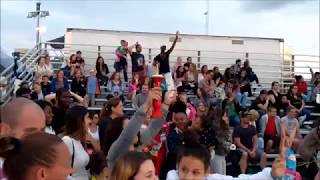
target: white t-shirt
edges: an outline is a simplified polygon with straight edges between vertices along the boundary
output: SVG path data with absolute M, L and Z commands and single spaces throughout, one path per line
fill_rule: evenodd
M 199 73 L 198 76 L 198 83 L 200 83 L 200 81 L 204 79 L 204 77 L 202 73 Z
M 88 132 L 92 137 L 94 139 L 97 141 L 99 141 L 99 128 L 97 125 L 97 128 L 95 132 L 91 132 L 90 128 L 88 128 Z
M 86 167 L 89 162 L 89 156 L 83 147 L 80 141 L 74 139 L 68 136 L 64 136 L 62 139 L 67 146 L 70 153 L 70 159 L 72 159 L 72 154 L 74 153 L 74 161 L 73 168 L 74 172 L 73 172 L 71 177 L 67 178 L 70 180 L 88 180 L 89 178 L 89 173 L 86 169 Z M 73 150 L 73 145 L 74 147 L 74 152 Z
M 46 126 L 45 129 L 45 133 L 51 134 L 54 135 L 56 134 L 53 128 L 51 127 L 53 126 Z
M 37 65 L 36 68 L 36 72 L 40 74 L 48 74 L 49 72 L 49 76 L 52 72 L 52 68 L 49 66 L 45 65 L 41 66 Z
M 251 175 L 241 174 L 237 177 L 227 176 L 228 175 L 214 174 L 210 174 L 203 180 L 273 180 L 273 178 L 271 175 L 271 168 L 264 168 L 261 172 L 254 174 Z M 172 170 L 168 172 L 166 180 L 179 180 L 178 174 L 176 170 Z

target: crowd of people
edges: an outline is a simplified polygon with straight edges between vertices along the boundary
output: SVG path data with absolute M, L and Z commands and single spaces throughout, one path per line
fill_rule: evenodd
M 320 91 L 320 72 L 312 73 L 311 92 L 307 88 L 307 83 L 299 75 L 286 94 L 282 93 L 279 82 L 272 82 L 270 90 L 262 89 L 256 99 L 249 103 L 248 98 L 254 96 L 252 89 L 253 84 L 261 87 L 257 74 L 252 69 L 248 60 L 242 62 L 239 58 L 222 74 L 217 66 L 211 70 L 207 65 L 203 65 L 199 72 L 196 64 L 192 62 L 192 57 L 187 57 L 186 62 L 180 56 L 171 68 L 169 57 L 177 42 L 179 34 L 178 31 L 171 47 L 167 51 L 166 46 L 161 46 L 159 55 L 151 62 L 147 63 L 142 52 L 142 45 L 137 42 L 130 47 L 126 40 L 121 40 L 120 46 L 115 49 L 114 73 L 101 56 L 97 57 L 95 69 L 85 72 L 85 61 L 80 50 L 66 59 L 58 72 L 53 72 L 49 55 L 41 56 L 38 61 L 31 90 L 28 83 L 22 83 L 16 93 L 16 97 L 2 108 L 0 150 L 1 162 L 0 177 L 16 180 L 34 179 L 115 180 L 154 180 L 159 179 L 176 180 L 207 179 L 211 180 L 234 179 L 274 179 L 284 177 L 290 179 L 302 179 L 297 170 L 296 153 L 302 154 L 306 161 L 311 161 L 320 147 L 320 130 L 317 125 L 304 139 L 299 131 L 306 121 L 311 119 L 310 112 L 305 106 L 307 102 L 319 107 L 317 101 Z M 105 92 L 107 99 L 100 112 L 87 110 L 91 106 L 96 106 L 95 98 Z M 162 116 L 157 118 L 152 115 L 154 100 L 160 101 Z M 130 118 L 124 112 L 125 102 L 130 102 L 135 111 Z M 273 163 L 272 168 L 268 168 L 267 154 L 271 153 L 280 154 Z M 163 74 L 163 80 L 160 87 L 154 86 L 152 75 Z M 127 71 L 129 55 L 131 60 L 132 74 L 130 82 Z M 248 164 L 260 166 L 260 171 L 254 174 Z M 99 87 L 106 86 L 106 92 Z M 121 76 L 121 70 L 123 74 L 123 82 Z

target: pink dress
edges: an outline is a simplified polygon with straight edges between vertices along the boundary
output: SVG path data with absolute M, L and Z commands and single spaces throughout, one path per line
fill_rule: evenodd
M 196 110 L 192 104 L 188 103 L 187 104 L 187 112 L 188 118 L 192 123 L 196 118 L 196 112 L 197 114 Z

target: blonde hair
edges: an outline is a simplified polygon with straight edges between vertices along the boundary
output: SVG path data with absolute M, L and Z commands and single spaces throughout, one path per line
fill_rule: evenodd
M 250 117 L 250 121 L 253 122 L 257 121 L 258 120 L 260 115 L 259 114 L 256 110 L 252 109 L 248 112 L 251 116 Z
M 145 154 L 141 152 L 129 152 L 123 156 L 119 159 L 117 161 L 115 165 L 112 170 L 110 179 L 115 180 L 133 180 L 139 171 L 140 167 L 142 163 L 148 160 L 151 160 L 150 157 Z

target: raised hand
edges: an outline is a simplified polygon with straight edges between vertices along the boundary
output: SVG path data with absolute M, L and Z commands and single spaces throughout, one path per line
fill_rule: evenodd
M 148 112 L 151 107 L 152 109 L 152 104 L 153 100 L 157 100 L 161 101 L 162 95 L 161 88 L 159 87 L 154 87 L 156 88 L 152 88 L 149 92 L 147 99 L 144 104 L 143 106 L 143 110 L 146 114 Z
M 285 157 L 286 155 L 286 145 L 285 147 L 287 137 L 282 137 L 280 144 L 280 156 L 274 160 L 272 167 L 272 176 L 275 177 L 281 177 L 285 175 L 286 165 Z
M 175 90 L 169 90 L 171 91 L 167 91 L 165 95 L 165 98 L 163 103 L 166 105 L 169 105 L 175 102 L 176 100 L 177 94 Z

